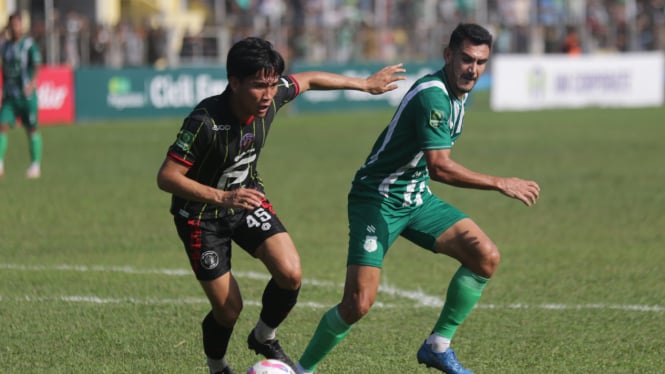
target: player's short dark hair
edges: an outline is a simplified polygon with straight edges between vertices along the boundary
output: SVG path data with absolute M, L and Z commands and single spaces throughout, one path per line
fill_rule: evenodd
M 254 76 L 260 71 L 264 71 L 269 74 L 281 75 L 284 71 L 285 67 L 284 59 L 278 51 L 274 49 L 273 45 L 269 41 L 256 37 L 248 37 L 235 43 L 228 52 L 226 65 L 227 73 L 227 77 L 234 77 L 242 79 L 247 77 Z
M 19 18 L 17 19 L 22 20 L 22 15 L 20 11 L 17 11 L 9 15 L 8 22 L 10 22 L 15 18 Z
M 465 40 L 469 40 L 473 45 L 487 45 L 491 50 L 492 44 L 492 36 L 487 29 L 477 24 L 471 23 L 460 23 L 454 30 L 451 35 L 448 47 L 451 49 L 455 50 L 459 48 Z

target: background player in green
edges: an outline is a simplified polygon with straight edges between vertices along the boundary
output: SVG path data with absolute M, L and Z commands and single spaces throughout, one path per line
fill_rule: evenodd
M 487 67 L 493 38 L 488 31 L 476 24 L 460 24 L 453 32 L 444 53 L 445 64 L 442 69 L 417 80 L 404 97 L 387 127 L 379 136 L 363 166 L 356 173 L 348 198 L 348 214 L 350 231 L 345 288 L 341 302 L 324 314 L 297 366 L 299 373 L 312 372 L 331 350 L 346 337 L 352 326 L 368 312 L 375 300 L 378 288 L 383 258 L 397 237 L 401 236 L 430 251 L 447 255 L 459 261 L 461 265 L 450 281 L 444 306 L 429 336 L 417 352 L 418 362 L 447 373 L 471 373 L 458 362 L 450 343 L 457 329 L 478 302 L 482 291 L 498 265 L 500 256 L 496 246 L 476 223 L 459 210 L 432 194 L 428 186 L 430 179 L 455 186 L 498 191 L 529 206 L 536 202 L 540 189 L 536 182 L 515 178 L 503 178 L 471 171 L 451 159 L 451 147 L 462 131 L 465 101 L 478 79 Z
M 31 163 L 26 173 L 27 178 L 38 178 L 41 174 L 40 166 L 42 151 L 42 141 L 41 136 L 37 130 L 37 72 L 42 60 L 38 47 L 30 36 L 24 35 L 22 22 L 20 13 L 14 13 L 9 17 L 8 24 L 9 39 L 2 43 L 0 59 L 2 66 L 3 87 L 2 92 L 2 103 L 0 111 L 0 177 L 4 175 L 4 159 L 8 145 L 8 129 L 16 125 L 16 119 L 19 118 L 28 135 Z

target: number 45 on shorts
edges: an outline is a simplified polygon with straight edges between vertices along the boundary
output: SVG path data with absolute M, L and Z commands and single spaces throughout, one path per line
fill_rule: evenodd
M 268 231 L 271 227 L 270 221 L 272 217 L 270 212 L 263 208 L 257 208 L 249 213 L 246 217 L 246 221 L 247 227 L 252 228 L 259 228 L 263 231 Z

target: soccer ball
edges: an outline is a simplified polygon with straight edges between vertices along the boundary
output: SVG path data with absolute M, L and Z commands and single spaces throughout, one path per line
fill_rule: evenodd
M 251 367 L 247 372 L 247 374 L 296 374 L 291 367 L 283 362 L 275 359 L 265 359 L 259 362 L 258 362 Z

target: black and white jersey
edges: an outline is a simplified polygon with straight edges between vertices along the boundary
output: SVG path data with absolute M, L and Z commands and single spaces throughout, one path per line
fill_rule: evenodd
M 253 188 L 263 191 L 263 185 L 257 169 L 257 163 L 261 150 L 264 145 L 272 122 L 278 110 L 284 105 L 295 98 L 300 92 L 297 82 L 290 76 L 282 76 L 279 81 L 277 92 L 265 118 L 251 117 L 246 122 L 240 122 L 232 113 L 230 106 L 230 87 L 221 94 L 207 98 L 200 102 L 185 119 L 175 141 L 168 150 L 168 157 L 190 168 L 185 176 L 209 186 L 228 191 L 242 187 Z M 218 218 L 229 214 L 233 210 L 195 201 L 190 201 L 174 195 L 172 198 L 171 213 L 187 218 L 204 219 Z

